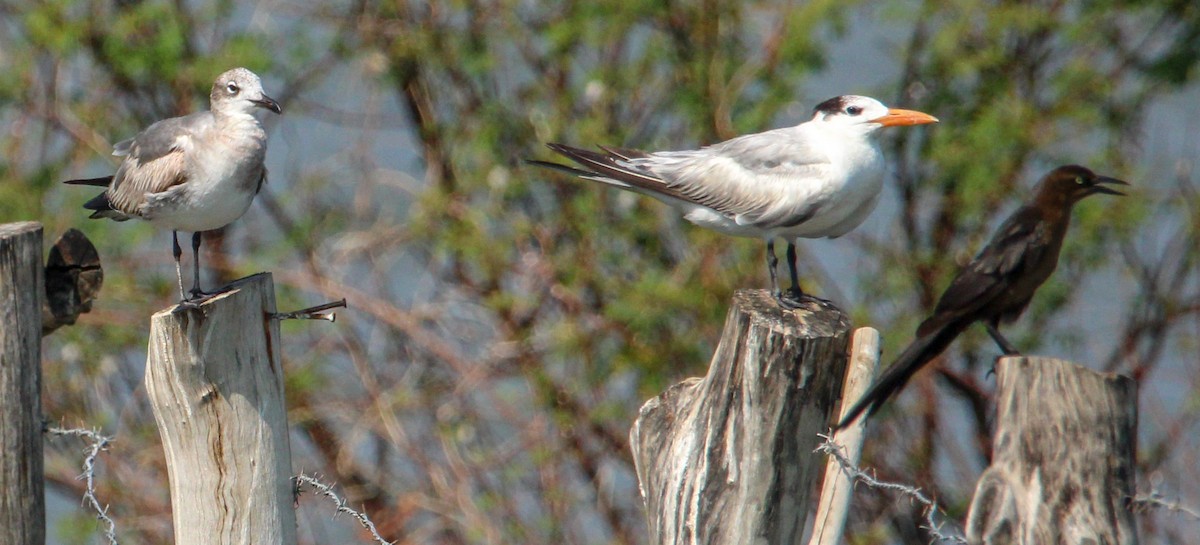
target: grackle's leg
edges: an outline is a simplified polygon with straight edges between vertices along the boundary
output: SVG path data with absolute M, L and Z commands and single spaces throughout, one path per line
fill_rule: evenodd
M 1000 333 L 996 324 L 989 320 L 984 322 L 985 327 L 988 333 L 997 344 L 1004 354 L 1009 356 L 1020 355 L 1020 351 Z

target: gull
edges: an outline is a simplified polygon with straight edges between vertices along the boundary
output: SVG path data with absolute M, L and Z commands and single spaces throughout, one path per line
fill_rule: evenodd
M 542 160 L 530 163 L 656 198 L 678 210 L 689 222 L 731 236 L 765 239 L 768 269 L 774 297 L 786 308 L 799 308 L 806 298 L 821 301 L 802 292 L 797 278 L 795 240 L 799 238 L 838 238 L 860 225 L 877 205 L 884 180 L 884 161 L 876 139 L 879 128 L 937 123 L 936 117 L 913 110 L 890 109 L 874 98 L 844 94 L 816 105 L 812 119 L 799 125 L 742 136 L 695 150 L 649 152 L 601 146 L 601 153 L 550 142 L 547 147 L 578 164 L 580 168 Z M 785 293 L 778 287 L 774 240 L 786 239 L 791 288 Z
M 124 158 L 114 175 L 88 179 L 71 180 L 64 183 L 106 187 L 104 192 L 84 204 L 85 209 L 93 210 L 91 219 L 106 218 L 121 222 L 137 218 L 172 232 L 173 252 L 181 297 L 185 303 L 195 303 L 210 295 L 200 289 L 198 256 L 201 243 L 201 232 L 220 228 L 243 216 L 266 179 L 265 157 L 267 134 L 252 113 L 258 107 L 280 114 L 282 110 L 278 103 L 263 92 L 260 78 L 248 69 L 234 68 L 219 75 L 211 89 L 209 110 L 155 122 L 136 136 L 115 144 L 113 155 Z M 176 235 L 179 230 L 191 232 L 194 270 L 192 289 L 185 295 L 180 262 L 182 252 Z

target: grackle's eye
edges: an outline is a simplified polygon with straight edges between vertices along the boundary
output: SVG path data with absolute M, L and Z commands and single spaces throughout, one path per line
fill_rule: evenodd
M 848 106 L 845 111 L 846 113 L 852 116 L 856 116 L 862 113 L 863 110 L 862 107 L 856 106 Z
M 1079 184 L 1080 185 L 1084 185 L 1086 180 L 1082 177 L 1078 176 L 1075 179 L 1075 183 Z

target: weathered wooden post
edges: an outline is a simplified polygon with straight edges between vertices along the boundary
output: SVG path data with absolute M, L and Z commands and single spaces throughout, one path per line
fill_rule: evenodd
M 223 293 L 201 304 L 199 309 L 167 309 L 152 316 L 145 383 L 164 445 L 170 483 L 176 545 L 296 544 L 296 533 L 291 462 L 283 389 L 283 380 L 273 283 L 270 274 L 263 273 L 234 282 Z
M 822 486 L 809 545 L 837 545 L 843 543 L 842 538 L 854 484 L 836 459 L 829 457 L 826 463 Z M 841 395 L 842 405 L 836 420 L 840 421 L 849 410 L 854 401 L 861 398 L 873 382 L 878 370 L 880 351 L 880 336 L 878 331 L 872 328 L 859 328 L 854 331 L 851 340 L 850 359 Z M 848 462 L 855 465 L 859 463 L 865 438 L 866 418 L 861 418 L 833 435 L 832 441 L 841 448 Z
M 0 225 L 0 544 L 42 545 L 45 541 L 45 520 L 43 470 L 40 346 L 42 329 L 41 299 L 44 292 L 42 258 L 42 226 L 34 221 Z
M 992 463 L 979 480 L 967 519 L 966 532 L 970 544 L 1054 545 L 1059 544 L 1133 545 L 1137 543 L 1134 515 L 1129 507 L 1135 484 L 1134 472 L 1137 410 L 1136 383 L 1130 378 L 1095 372 L 1063 360 L 1035 357 L 1005 357 L 997 362 L 997 411 Z
M 830 414 L 837 402 L 847 360 L 848 322 L 840 312 L 824 307 L 785 313 L 765 290 L 736 292 L 722 336 L 706 377 L 685 380 L 645 403 L 630 433 L 634 460 L 649 523 L 651 545 L 700 544 L 792 544 L 799 543 L 807 516 L 813 478 L 825 460 L 812 452 L 820 442 L 817 434 L 828 430 Z

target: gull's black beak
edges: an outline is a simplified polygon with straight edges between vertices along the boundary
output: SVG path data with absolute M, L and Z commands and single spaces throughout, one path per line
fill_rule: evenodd
M 1107 194 L 1120 196 L 1124 196 L 1126 194 L 1124 193 L 1100 184 L 1130 185 L 1127 182 L 1113 178 L 1104 176 L 1100 176 L 1095 179 L 1094 185 L 1090 189 L 1089 194 Z
M 264 94 L 257 100 L 252 100 L 253 103 L 260 107 L 270 110 L 277 114 L 282 114 L 282 109 L 278 102 Z

